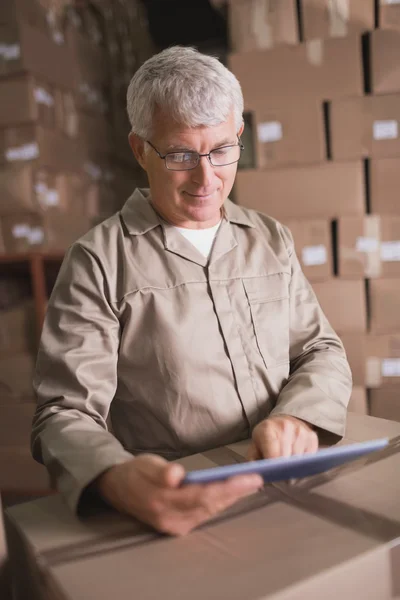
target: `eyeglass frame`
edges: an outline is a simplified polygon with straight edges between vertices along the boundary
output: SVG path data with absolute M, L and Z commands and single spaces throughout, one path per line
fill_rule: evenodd
M 187 171 L 195 169 L 199 165 L 201 157 L 207 157 L 209 162 L 212 167 L 216 168 L 238 163 L 241 157 L 241 153 L 245 148 L 239 136 L 237 135 L 238 140 L 238 144 L 230 144 L 225 146 L 221 146 L 212 150 L 208 153 L 201 154 L 195 151 L 187 150 L 189 151 L 177 151 L 169 152 L 164 155 L 161 154 L 149 140 L 145 140 L 156 153 L 160 159 L 164 160 L 166 169 L 173 171 Z M 177 154 L 181 153 L 188 153 L 197 154 L 198 158 L 196 165 L 192 167 L 185 169 L 172 169 L 168 168 L 166 159 L 168 155 Z M 225 148 L 231 148 L 239 146 L 240 150 L 240 154 L 238 160 L 222 165 L 214 165 L 211 161 L 211 153 L 217 150 Z

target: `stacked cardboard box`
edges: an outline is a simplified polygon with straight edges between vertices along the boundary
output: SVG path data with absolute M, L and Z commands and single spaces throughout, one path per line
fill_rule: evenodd
M 63 0 L 53 2 L 10 0 L 0 11 L 0 180 L 5 193 L 0 203 L 0 249 L 4 252 L 18 252 L 32 249 L 63 250 L 95 223 L 117 211 L 136 185 L 144 183 L 128 146 L 129 125 L 125 116 L 125 97 L 113 93 L 118 82 L 122 90 L 140 64 L 153 50 L 143 17 L 140 3 L 126 0 L 76 3 Z
M 235 198 L 240 204 L 268 213 L 290 227 L 302 267 L 330 321 L 343 340 L 353 372 L 354 388 L 350 409 L 365 412 L 369 403 L 373 415 L 400 419 L 400 317 L 400 205 L 398 199 L 400 180 L 400 3 L 369 0 L 303 0 L 299 2 L 269 2 L 262 0 L 229 0 L 232 52 L 228 63 L 240 81 L 244 93 L 247 131 L 244 137 L 246 146 L 236 181 Z

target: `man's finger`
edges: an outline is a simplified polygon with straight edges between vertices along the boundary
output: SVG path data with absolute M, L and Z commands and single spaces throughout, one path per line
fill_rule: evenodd
M 263 487 L 263 480 L 261 476 L 257 474 L 241 475 L 233 477 L 225 482 L 206 486 L 199 498 L 200 508 L 203 510 L 204 516 L 213 516 L 225 510 L 239 500 L 255 493 Z
M 307 445 L 308 436 L 308 432 L 303 428 L 299 428 L 296 432 L 292 448 L 292 453 L 295 455 L 301 455 L 305 453 Z
M 252 442 L 247 452 L 246 456 L 246 460 L 248 461 L 252 461 L 259 460 L 261 457 L 256 445 Z
M 163 483 L 168 487 L 173 488 L 178 488 L 182 482 L 185 476 L 185 470 L 183 466 L 177 462 L 173 464 L 169 464 L 165 467 L 162 479 Z
M 309 435 L 307 439 L 307 442 L 305 452 L 310 453 L 315 453 L 318 449 L 319 445 L 319 441 L 318 436 L 316 432 L 312 431 Z
M 291 422 L 283 422 L 282 429 L 279 430 L 280 443 L 281 445 L 280 456 L 285 457 L 290 457 L 293 452 L 293 448 L 295 441 L 295 429 Z
M 213 514 L 218 511 L 227 504 L 232 503 L 241 497 L 254 493 L 263 487 L 263 480 L 261 476 L 257 474 L 251 474 L 247 475 L 239 475 L 231 478 L 226 481 L 206 484 L 189 484 L 176 490 L 171 490 L 168 494 L 168 502 L 177 509 L 184 510 L 191 510 L 195 508 L 207 506 L 207 511 Z
M 281 440 L 278 435 L 278 433 L 274 427 L 270 427 L 265 429 L 259 437 L 258 444 L 259 451 L 263 459 L 264 458 L 278 458 L 281 454 Z
M 170 487 L 174 480 L 174 475 L 169 474 L 169 467 L 179 467 L 184 470 L 181 465 L 172 465 L 160 456 L 147 454 L 142 454 L 135 461 L 135 466 L 139 473 L 150 482 L 158 486 L 162 486 Z

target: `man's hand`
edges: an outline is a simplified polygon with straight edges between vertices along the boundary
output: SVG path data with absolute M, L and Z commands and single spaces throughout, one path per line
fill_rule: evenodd
M 318 448 L 318 436 L 307 423 L 294 417 L 285 415 L 268 417 L 260 422 L 254 429 L 252 435 L 252 441 L 247 454 L 247 460 L 256 460 L 266 458 L 288 457 L 294 454 L 302 454 L 312 452 L 316 452 Z
M 156 455 L 146 454 L 111 468 L 98 478 L 95 485 L 103 498 L 119 511 L 135 517 L 162 532 L 175 535 L 185 535 L 197 526 L 226 509 L 240 499 L 256 492 L 263 487 L 263 479 L 258 475 L 247 475 L 237 476 L 226 481 L 202 485 L 192 484 L 179 487 L 186 473 L 182 465 L 171 463 Z

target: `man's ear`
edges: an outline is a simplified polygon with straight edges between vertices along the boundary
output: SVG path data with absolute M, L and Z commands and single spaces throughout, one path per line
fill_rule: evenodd
M 146 161 L 145 144 L 144 140 L 139 137 L 134 133 L 130 132 L 128 136 L 129 143 L 133 153 L 136 159 L 143 169 L 147 171 L 146 165 Z
M 243 132 L 244 128 L 244 122 L 243 120 L 240 128 L 237 134 L 239 138 L 240 138 Z

